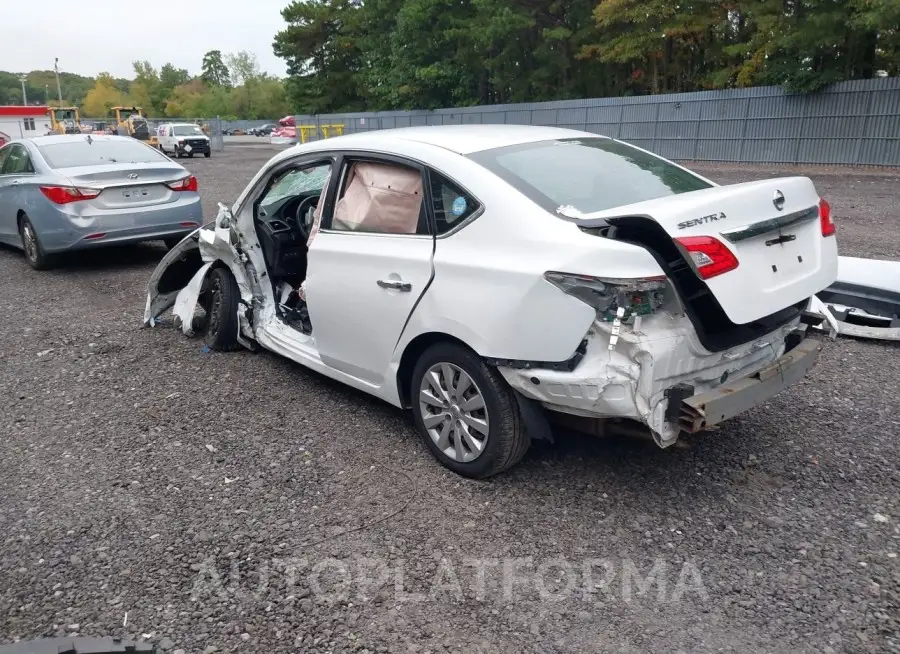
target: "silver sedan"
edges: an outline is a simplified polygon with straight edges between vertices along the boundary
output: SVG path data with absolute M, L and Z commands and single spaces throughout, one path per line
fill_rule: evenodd
M 197 180 L 183 167 L 151 147 L 131 137 L 94 135 L 53 135 L 13 141 L 0 148 L 0 241 L 23 249 L 28 263 L 37 270 L 52 266 L 54 255 L 59 252 L 161 239 L 170 248 L 203 223 Z

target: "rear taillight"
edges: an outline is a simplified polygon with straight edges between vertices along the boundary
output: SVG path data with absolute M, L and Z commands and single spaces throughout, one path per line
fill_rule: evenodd
M 819 204 L 819 215 L 821 227 L 821 232 L 824 237 L 835 235 L 836 227 L 831 217 L 831 209 L 829 204 L 825 199 L 820 199 Z
M 95 198 L 102 192 L 98 189 L 57 186 L 41 186 L 40 189 L 44 196 L 54 203 L 61 205 Z
M 578 299 L 594 308 L 600 320 L 613 321 L 616 316 L 617 309 L 621 308 L 625 310 L 625 320 L 638 315 L 648 315 L 664 305 L 667 282 L 666 276 L 628 279 L 595 277 L 586 275 L 550 271 L 543 274 L 546 280 L 567 294 Z
M 688 254 L 698 275 L 703 279 L 708 279 L 728 272 L 737 268 L 739 264 L 738 260 L 728 247 L 716 238 L 709 236 L 690 236 L 686 237 L 679 237 L 674 239 Z
M 198 182 L 195 176 L 190 176 L 177 181 L 165 185 L 171 189 L 177 191 L 189 191 L 198 192 Z

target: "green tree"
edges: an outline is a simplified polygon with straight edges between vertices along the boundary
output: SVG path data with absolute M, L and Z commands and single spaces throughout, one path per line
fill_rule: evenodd
M 204 55 L 202 63 L 202 70 L 201 77 L 208 87 L 230 87 L 231 85 L 229 70 L 224 61 L 221 50 L 211 50 Z
M 190 80 L 190 76 L 187 70 L 175 68 L 171 63 L 165 63 L 160 70 L 159 77 L 161 85 L 168 90 L 172 90 L 179 86 L 185 84 Z
M 289 74 L 287 92 L 295 107 L 303 112 L 320 113 L 364 108 L 366 104 L 364 62 L 360 48 L 361 20 L 364 15 L 377 15 L 382 3 L 372 0 L 376 6 L 349 0 L 295 0 L 281 12 L 288 26 L 276 35 L 273 46 L 275 54 L 286 60 Z M 390 37 L 390 33 L 383 32 L 379 35 L 382 41 Z M 373 59 L 379 55 L 373 51 L 369 56 Z M 373 40 L 379 36 L 373 33 Z
M 107 73 L 100 73 L 97 77 L 94 86 L 86 95 L 83 107 L 85 115 L 96 117 L 108 117 L 112 107 L 127 105 L 127 98 L 116 86 L 115 80 Z

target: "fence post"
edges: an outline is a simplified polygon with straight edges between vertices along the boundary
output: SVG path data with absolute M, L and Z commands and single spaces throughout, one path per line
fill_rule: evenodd
M 741 139 L 739 151 L 738 160 L 740 163 L 744 163 L 744 153 L 745 141 L 749 122 L 750 110 L 751 96 L 748 96 L 745 108 L 744 118 L 742 128 Z
M 658 149 L 658 133 L 660 112 L 661 102 L 657 101 L 656 103 L 656 112 L 654 125 L 652 145 L 650 149 L 652 152 L 656 153 Z
M 856 166 L 860 164 L 862 145 L 863 141 L 867 140 L 867 130 L 873 102 L 874 90 L 868 90 L 865 106 L 865 112 L 861 132 L 857 138 L 853 162 Z
M 800 118 L 800 124 L 797 137 L 796 138 L 796 145 L 794 157 L 794 164 L 796 165 L 800 163 L 800 152 L 802 147 L 803 135 L 806 119 L 806 103 L 805 101 L 801 104 L 802 112 Z M 801 96 L 805 100 L 806 96 Z
M 705 103 L 704 99 L 699 101 L 700 106 L 697 119 L 691 158 L 694 161 L 698 161 L 698 153 L 703 110 Z
M 621 139 L 622 127 L 622 121 L 623 121 L 626 104 L 624 103 L 620 105 L 620 112 L 618 120 L 616 135 L 615 139 Z

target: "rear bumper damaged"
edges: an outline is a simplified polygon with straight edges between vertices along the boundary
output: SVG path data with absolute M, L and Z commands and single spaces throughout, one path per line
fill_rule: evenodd
M 798 328 L 799 320 L 794 320 L 762 338 L 719 352 L 711 353 L 701 345 L 689 321 L 683 317 L 665 314 L 646 319 L 640 329 L 622 331 L 611 348 L 610 342 L 613 329 L 609 323 L 595 322 L 588 334 L 585 354 L 573 370 L 524 369 L 499 366 L 498 370 L 514 389 L 551 411 L 594 419 L 623 418 L 635 420 L 649 427 L 661 448 L 675 443 L 680 433 L 709 427 L 761 403 L 801 377 L 813 364 L 818 350 L 795 365 L 786 365 L 795 360 L 799 345 L 785 356 L 785 339 Z M 772 380 L 772 365 L 783 372 L 777 381 Z M 731 404 L 721 399 L 724 395 L 735 395 Z M 681 393 L 672 394 L 672 389 L 681 389 Z

